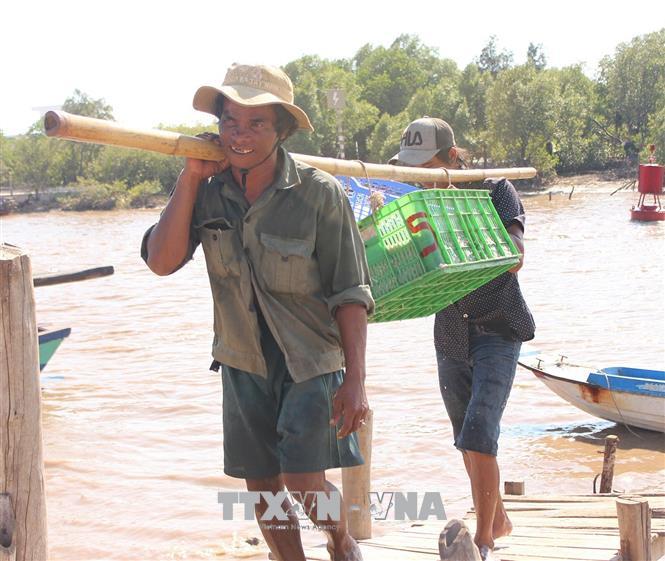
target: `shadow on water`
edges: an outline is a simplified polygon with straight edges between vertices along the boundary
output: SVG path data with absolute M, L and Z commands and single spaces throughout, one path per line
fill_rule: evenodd
M 615 435 L 619 438 L 618 449 L 623 450 L 639 449 L 648 450 L 661 453 L 665 453 L 665 434 L 658 432 L 620 424 L 614 424 L 600 428 L 596 425 L 581 425 L 572 430 L 574 439 L 582 442 L 604 446 L 605 438 L 610 435 Z
M 584 423 L 571 422 L 564 424 L 525 424 L 506 426 L 502 431 L 504 437 L 516 439 L 530 439 L 534 441 L 548 441 L 564 439 L 586 444 L 596 445 L 602 450 L 607 436 L 612 435 L 619 437 L 618 450 L 625 450 L 637 449 L 665 454 L 665 434 L 612 422 L 599 420 L 598 422 Z

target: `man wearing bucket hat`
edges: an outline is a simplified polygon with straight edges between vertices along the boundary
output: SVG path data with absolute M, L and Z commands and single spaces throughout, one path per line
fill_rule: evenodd
M 331 559 L 355 561 L 362 559 L 357 544 L 348 534 L 343 504 L 339 520 L 317 519 L 316 491 L 340 499 L 336 488 L 326 480 L 325 469 L 362 464 L 355 433 L 369 410 L 364 388 L 367 314 L 374 310 L 364 249 L 348 199 L 338 182 L 326 173 L 293 160 L 281 144 L 293 131 L 313 129 L 305 112 L 293 103 L 292 81 L 277 67 L 232 65 L 220 88 L 201 86 L 194 96 L 194 107 L 219 117 L 219 137 L 215 139 L 223 148 L 228 164 L 188 159 L 158 223 L 146 231 L 141 252 L 151 270 L 160 275 L 172 274 L 190 259 L 199 243 L 203 247 L 214 304 L 213 370 L 221 369 L 223 395 L 224 469 L 229 476 L 245 479 L 248 491 L 264 493 L 254 509 L 259 525 L 274 558 L 291 561 L 305 560 L 297 517 L 286 497 L 281 506 L 289 521 L 278 521 L 265 499 L 266 492 L 278 496 L 286 487 L 328 535 Z
M 511 533 L 512 525 L 503 506 L 499 490 L 499 470 L 496 458 L 501 419 L 514 379 L 521 343 L 534 337 L 535 323 L 520 290 L 517 274 L 522 265 L 522 259 L 515 267 L 435 314 L 434 337 L 438 366 L 440 391 L 453 429 L 455 446 L 461 451 L 471 485 L 477 524 L 474 540 L 484 561 L 491 559 L 494 539 Z M 410 123 L 401 137 L 400 150 L 389 162 L 394 164 L 432 168 L 465 168 L 464 151 L 456 146 L 453 129 L 442 119 L 424 117 Z M 507 179 L 489 179 L 484 183 L 499 216 L 519 251 L 524 255 L 524 240 L 525 211 L 516 190 Z M 450 185 L 431 183 L 426 188 L 446 188 Z

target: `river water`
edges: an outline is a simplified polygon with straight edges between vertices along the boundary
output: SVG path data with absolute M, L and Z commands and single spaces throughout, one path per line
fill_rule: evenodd
M 244 539 L 260 535 L 254 521 L 224 520 L 216 493 L 243 489 L 241 483 L 222 474 L 221 397 L 219 377 L 208 371 L 211 336 L 212 309 L 202 253 L 175 275 L 163 279 L 152 274 L 138 257 L 142 232 L 157 219 L 159 210 L 127 210 L 111 212 L 54 212 L 3 216 L 0 238 L 30 252 L 35 275 L 112 264 L 116 271 L 112 277 L 36 289 L 38 322 L 73 329 L 46 369 L 43 396 L 43 417 L 49 537 L 51 560 L 234 559 L 242 555 Z M 539 326 L 532 346 L 543 351 L 560 352 L 578 362 L 599 366 L 626 365 L 662 368 L 665 363 L 664 287 L 665 271 L 665 223 L 638 223 L 629 221 L 629 209 L 637 194 L 623 191 L 611 196 L 614 184 L 577 187 L 571 199 L 563 192 L 522 197 L 527 210 L 526 261 L 519 280 Z M 451 432 L 439 394 L 432 338 L 432 318 L 369 326 L 367 390 L 375 416 L 372 467 L 373 491 L 440 492 L 449 515 L 462 512 L 472 504 L 461 458 L 453 448 Z M 662 434 L 633 430 L 591 417 L 557 397 L 529 372 L 520 368 L 504 419 L 499 456 L 503 480 L 525 481 L 527 493 L 591 493 L 594 475 L 601 471 L 604 436 L 620 435 L 614 489 L 665 492 L 665 442 Z M 374 521 L 375 533 L 385 533 L 395 523 Z M 307 543 L 321 543 L 321 535 L 312 530 L 305 534 Z M 329 477 L 339 484 L 341 474 L 333 469 Z

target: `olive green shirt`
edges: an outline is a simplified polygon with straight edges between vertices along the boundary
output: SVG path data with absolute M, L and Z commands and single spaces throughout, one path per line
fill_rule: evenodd
M 284 355 L 291 377 L 297 382 L 340 369 L 345 365 L 339 330 L 334 318 L 338 305 L 362 304 L 370 314 L 374 308 L 364 247 L 347 197 L 337 180 L 327 173 L 293 160 L 286 150 L 280 147 L 278 174 L 274 183 L 250 206 L 229 170 L 205 181 L 200 185 L 192 216 L 188 254 L 183 263 L 190 260 L 199 243 L 203 247 L 214 303 L 214 334 L 212 354 L 220 363 L 266 377 L 267 369 L 261 347 L 257 305 Z M 147 261 L 147 239 L 154 225 L 145 234 L 142 246 L 142 257 Z

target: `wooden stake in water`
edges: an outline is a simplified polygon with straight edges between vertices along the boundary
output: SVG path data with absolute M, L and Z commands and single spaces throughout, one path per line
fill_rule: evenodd
M 371 458 L 372 440 L 373 414 L 370 409 L 365 418 L 365 422 L 358 431 L 359 448 L 364 460 L 363 465 L 342 469 L 343 497 L 347 512 L 348 526 L 350 535 L 356 539 L 368 539 L 372 537 L 372 516 L 369 496 L 371 481 Z
M 599 493 L 612 493 L 612 488 L 614 471 L 615 457 L 617 445 L 619 441 L 618 437 L 614 435 L 608 435 L 605 440 L 605 444 L 603 464 Z

